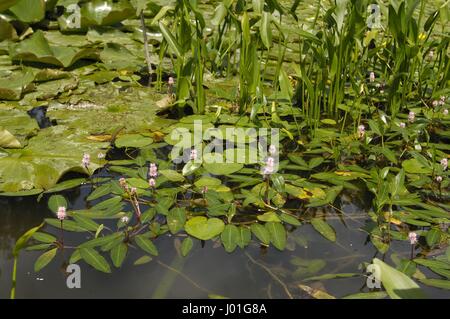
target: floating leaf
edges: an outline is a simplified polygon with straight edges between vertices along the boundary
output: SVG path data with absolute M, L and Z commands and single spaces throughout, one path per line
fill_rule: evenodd
M 439 229 L 435 228 L 431 228 L 427 233 L 426 236 L 426 240 L 427 244 L 431 247 L 434 247 L 439 241 L 441 236 L 441 232 Z
M 266 227 L 263 226 L 263 225 L 255 223 L 256 224 L 252 224 L 250 228 L 252 233 L 256 236 L 258 240 L 260 240 L 263 244 L 268 245 L 270 244 L 270 234 Z
M 138 259 L 134 262 L 134 265 L 142 265 L 147 263 L 151 261 L 152 259 L 152 257 L 146 255 L 144 256 L 143 256 Z
M 122 264 L 126 256 L 128 248 L 127 244 L 123 243 L 120 243 L 120 244 L 111 249 L 110 253 L 111 259 L 112 260 L 115 267 L 119 268 Z
M 405 160 L 402 163 L 402 167 L 404 168 L 407 173 L 418 174 L 427 174 L 431 173 L 431 169 L 425 166 L 415 158 L 411 159 Z
M 136 243 L 140 248 L 154 256 L 158 256 L 158 251 L 156 247 L 151 240 L 147 238 L 142 235 L 139 235 L 135 237 L 135 241 Z
M 242 249 L 243 249 L 250 243 L 251 239 L 251 231 L 247 227 L 241 226 L 239 227 L 238 228 L 238 236 L 236 242 L 238 246 Z
M 239 235 L 238 227 L 234 225 L 230 224 L 226 225 L 222 233 L 221 234 L 221 240 L 226 251 L 229 253 L 233 252 L 236 248 Z
M 170 210 L 167 215 L 167 224 L 171 233 L 175 234 L 181 230 L 183 228 L 186 221 L 186 214 L 185 209 L 176 207 Z
M 279 222 L 281 221 L 277 214 L 274 212 L 267 212 L 265 213 L 257 216 L 257 219 L 261 221 L 268 222 Z
M 270 241 L 276 248 L 283 251 L 286 245 L 286 231 L 284 227 L 281 223 L 273 222 L 266 222 L 265 226 L 270 236 Z
M 420 279 L 420 282 L 424 283 L 426 285 L 439 288 L 450 290 L 450 282 L 449 280 L 435 279 Z
M 185 225 L 185 229 L 188 234 L 194 237 L 198 238 L 202 240 L 208 240 L 213 238 L 221 234 L 225 227 L 223 221 L 217 218 L 211 218 L 209 219 L 203 216 L 197 216 L 188 220 Z
M 278 217 L 284 222 L 290 224 L 294 226 L 300 226 L 301 224 L 301 222 L 295 217 L 291 215 L 284 213 L 283 213 Z
M 159 172 L 169 180 L 175 182 L 181 182 L 185 180 L 184 176 L 177 172 L 173 170 L 160 170 Z
M 52 243 L 56 241 L 58 239 L 52 235 L 46 233 L 38 232 L 37 232 L 32 235 L 33 239 L 34 239 L 41 242 L 46 243 Z
M 110 267 L 108 263 L 104 257 L 100 255 L 97 251 L 92 248 L 81 248 L 80 251 L 81 256 L 86 262 L 87 263 L 96 269 L 100 271 L 105 273 L 109 273 L 111 272 Z
M 56 254 L 58 248 L 54 248 L 42 254 L 36 261 L 34 265 L 34 271 L 37 272 L 38 272 L 52 261 Z

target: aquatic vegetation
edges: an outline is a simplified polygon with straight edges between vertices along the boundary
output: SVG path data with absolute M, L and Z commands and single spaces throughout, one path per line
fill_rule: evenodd
M 383 10 L 383 27 L 370 24 L 370 1 L 318 1 L 313 19 L 306 20 L 298 15 L 299 0 L 290 5 L 281 1 L 221 1 L 206 5 L 193 1 L 102 1 L 80 2 L 80 23 L 75 27 L 68 6 L 39 2 L 34 10 L 21 10 L 22 0 L 0 5 L 1 21 L 10 31 L 0 34 L 1 74 L 7 79 L 0 82 L 0 196 L 36 196 L 47 201 L 54 218 L 45 218 L 45 225 L 26 233 L 17 243 L 14 258 L 22 248 L 42 252 L 35 262 L 35 272 L 43 269 L 61 252 L 70 252 L 69 263 L 83 261 L 99 271 L 109 273 L 123 265 L 132 249 L 144 254 L 133 263 L 140 265 L 159 255 L 158 239 L 168 235 L 179 241 L 180 256 L 188 256 L 196 241 L 209 241 L 231 253 L 253 245 L 283 251 L 289 249 L 292 230 L 310 227 L 331 244 L 340 240 L 329 219 L 331 215 L 344 215 L 339 206 L 344 197 L 365 197 L 370 206 L 360 228 L 380 254 L 386 254 L 395 243 L 406 243 L 408 252 L 392 260 L 395 267 L 377 258 L 362 265 L 364 272 L 323 274 L 326 260 L 293 258 L 294 272 L 288 275 L 300 290 L 315 298 L 335 298 L 327 292 L 302 282 L 365 276 L 366 269 L 378 269 L 373 282 L 382 283 L 385 293 L 367 284 L 369 291 L 345 296 L 349 298 L 419 298 L 424 296 L 418 283 L 448 290 L 449 274 L 450 173 L 448 169 L 450 56 L 449 7 L 443 2 L 436 6 L 420 1 L 398 1 L 387 3 Z M 80 185 L 91 186 L 86 209 L 73 209 L 62 192 Z M 27 116 L 34 107 L 45 107 L 47 128 Z M 84 233 L 77 243 L 64 233 Z M 69 172 L 79 174 L 73 179 L 64 179 Z M 269 269 L 270 276 L 280 282 L 277 273 Z M 434 258 L 433 254 L 446 249 L 447 253 Z M 425 267 L 437 278 L 419 271 Z M 20 29 L 10 21 L 19 21 L 24 24 Z M 44 20 L 53 27 L 40 26 Z M 101 167 L 109 174 L 98 174 Z M 288 297 L 293 295 L 282 285 Z

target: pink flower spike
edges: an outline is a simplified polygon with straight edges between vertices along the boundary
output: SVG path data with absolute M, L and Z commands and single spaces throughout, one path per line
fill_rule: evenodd
M 150 178 L 149 181 L 149 186 L 153 188 L 155 187 L 156 183 L 155 179 L 154 178 Z
M 157 177 L 158 173 L 158 169 L 155 163 L 151 163 L 149 169 L 149 176 L 152 177 Z
M 375 80 L 375 76 L 374 72 L 370 72 L 369 79 L 372 84 Z
M 443 170 L 447 170 L 448 166 L 448 160 L 447 158 L 443 158 L 440 162 L 441 166 L 442 164 Z
M 365 134 L 365 127 L 364 125 L 360 125 L 359 124 L 357 133 L 359 138 L 363 138 Z
M 437 176 L 436 178 L 436 182 L 439 183 L 441 183 L 443 179 L 442 176 Z
M 408 237 L 409 240 L 411 245 L 415 245 L 418 241 L 418 238 L 417 233 L 413 232 L 409 232 Z
M 412 123 L 415 121 L 415 112 L 411 111 L 410 111 L 408 115 L 408 121 Z
M 443 111 L 443 115 L 446 116 L 449 114 L 449 113 L 448 109 L 444 109 Z
M 62 221 L 62 220 L 66 219 L 67 215 L 66 212 L 66 208 L 64 206 L 60 206 L 58 209 L 57 213 L 55 214 L 57 214 L 57 218 Z
M 399 124 L 400 128 L 405 128 L 406 126 L 407 125 L 403 122 L 402 122 Z
M 82 166 L 86 168 L 90 165 L 90 155 L 86 153 L 83 155 L 82 162 Z

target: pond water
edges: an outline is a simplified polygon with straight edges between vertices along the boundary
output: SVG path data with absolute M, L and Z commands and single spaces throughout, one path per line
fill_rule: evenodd
M 34 263 L 41 252 L 22 251 L 19 258 L 17 279 L 16 298 L 205 298 L 217 296 L 238 298 L 312 298 L 298 286 L 302 284 L 325 291 L 337 298 L 360 292 L 367 292 L 365 272 L 361 265 L 372 260 L 375 256 L 388 261 L 393 253 L 407 259 L 411 248 L 406 242 L 394 241 L 388 255 L 381 256 L 361 229 L 369 221 L 364 205 L 365 200 L 344 195 L 339 202 L 342 214 L 327 214 L 327 222 L 336 229 L 337 243 L 331 243 L 309 225 L 305 224 L 289 232 L 287 249 L 281 252 L 272 247 L 263 249 L 254 242 L 244 250 L 238 248 L 230 255 L 219 245 L 209 241 L 203 244 L 198 239 L 187 258 L 179 256 L 175 247 L 176 236 L 164 235 L 154 241 L 161 253 L 148 263 L 136 266 L 133 262 L 143 255 L 138 249 L 129 249 L 127 258 L 120 269 L 113 269 L 111 274 L 105 274 L 97 271 L 82 261 L 78 262 L 81 268 L 81 289 L 69 289 L 66 285 L 66 278 L 63 270 L 64 258 L 61 254 L 38 274 L 33 271 Z M 0 298 L 9 298 L 13 265 L 12 249 L 17 238 L 30 228 L 38 225 L 46 218 L 54 216 L 47 207 L 47 197 L 38 202 L 35 197 L 0 198 L 1 211 L 0 220 Z M 73 209 L 87 208 L 85 198 L 91 190 L 91 186 L 85 185 L 63 193 Z M 358 277 L 313 281 L 304 280 L 308 277 L 329 273 L 362 273 Z M 450 298 L 450 292 L 421 285 L 429 298 Z M 66 233 L 67 241 L 81 241 L 85 235 Z M 44 231 L 55 231 L 48 226 Z M 72 252 L 67 251 L 67 260 Z M 420 269 L 428 276 L 426 269 Z M 107 173 L 105 168 L 101 174 Z

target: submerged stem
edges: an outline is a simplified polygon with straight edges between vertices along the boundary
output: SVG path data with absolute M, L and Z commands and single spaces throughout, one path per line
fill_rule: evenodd
M 245 254 L 254 264 L 255 264 L 259 266 L 265 270 L 270 276 L 282 286 L 285 292 L 289 299 L 294 299 L 288 288 L 284 282 L 282 282 L 280 278 L 271 271 L 268 267 L 252 258 L 246 251 Z

